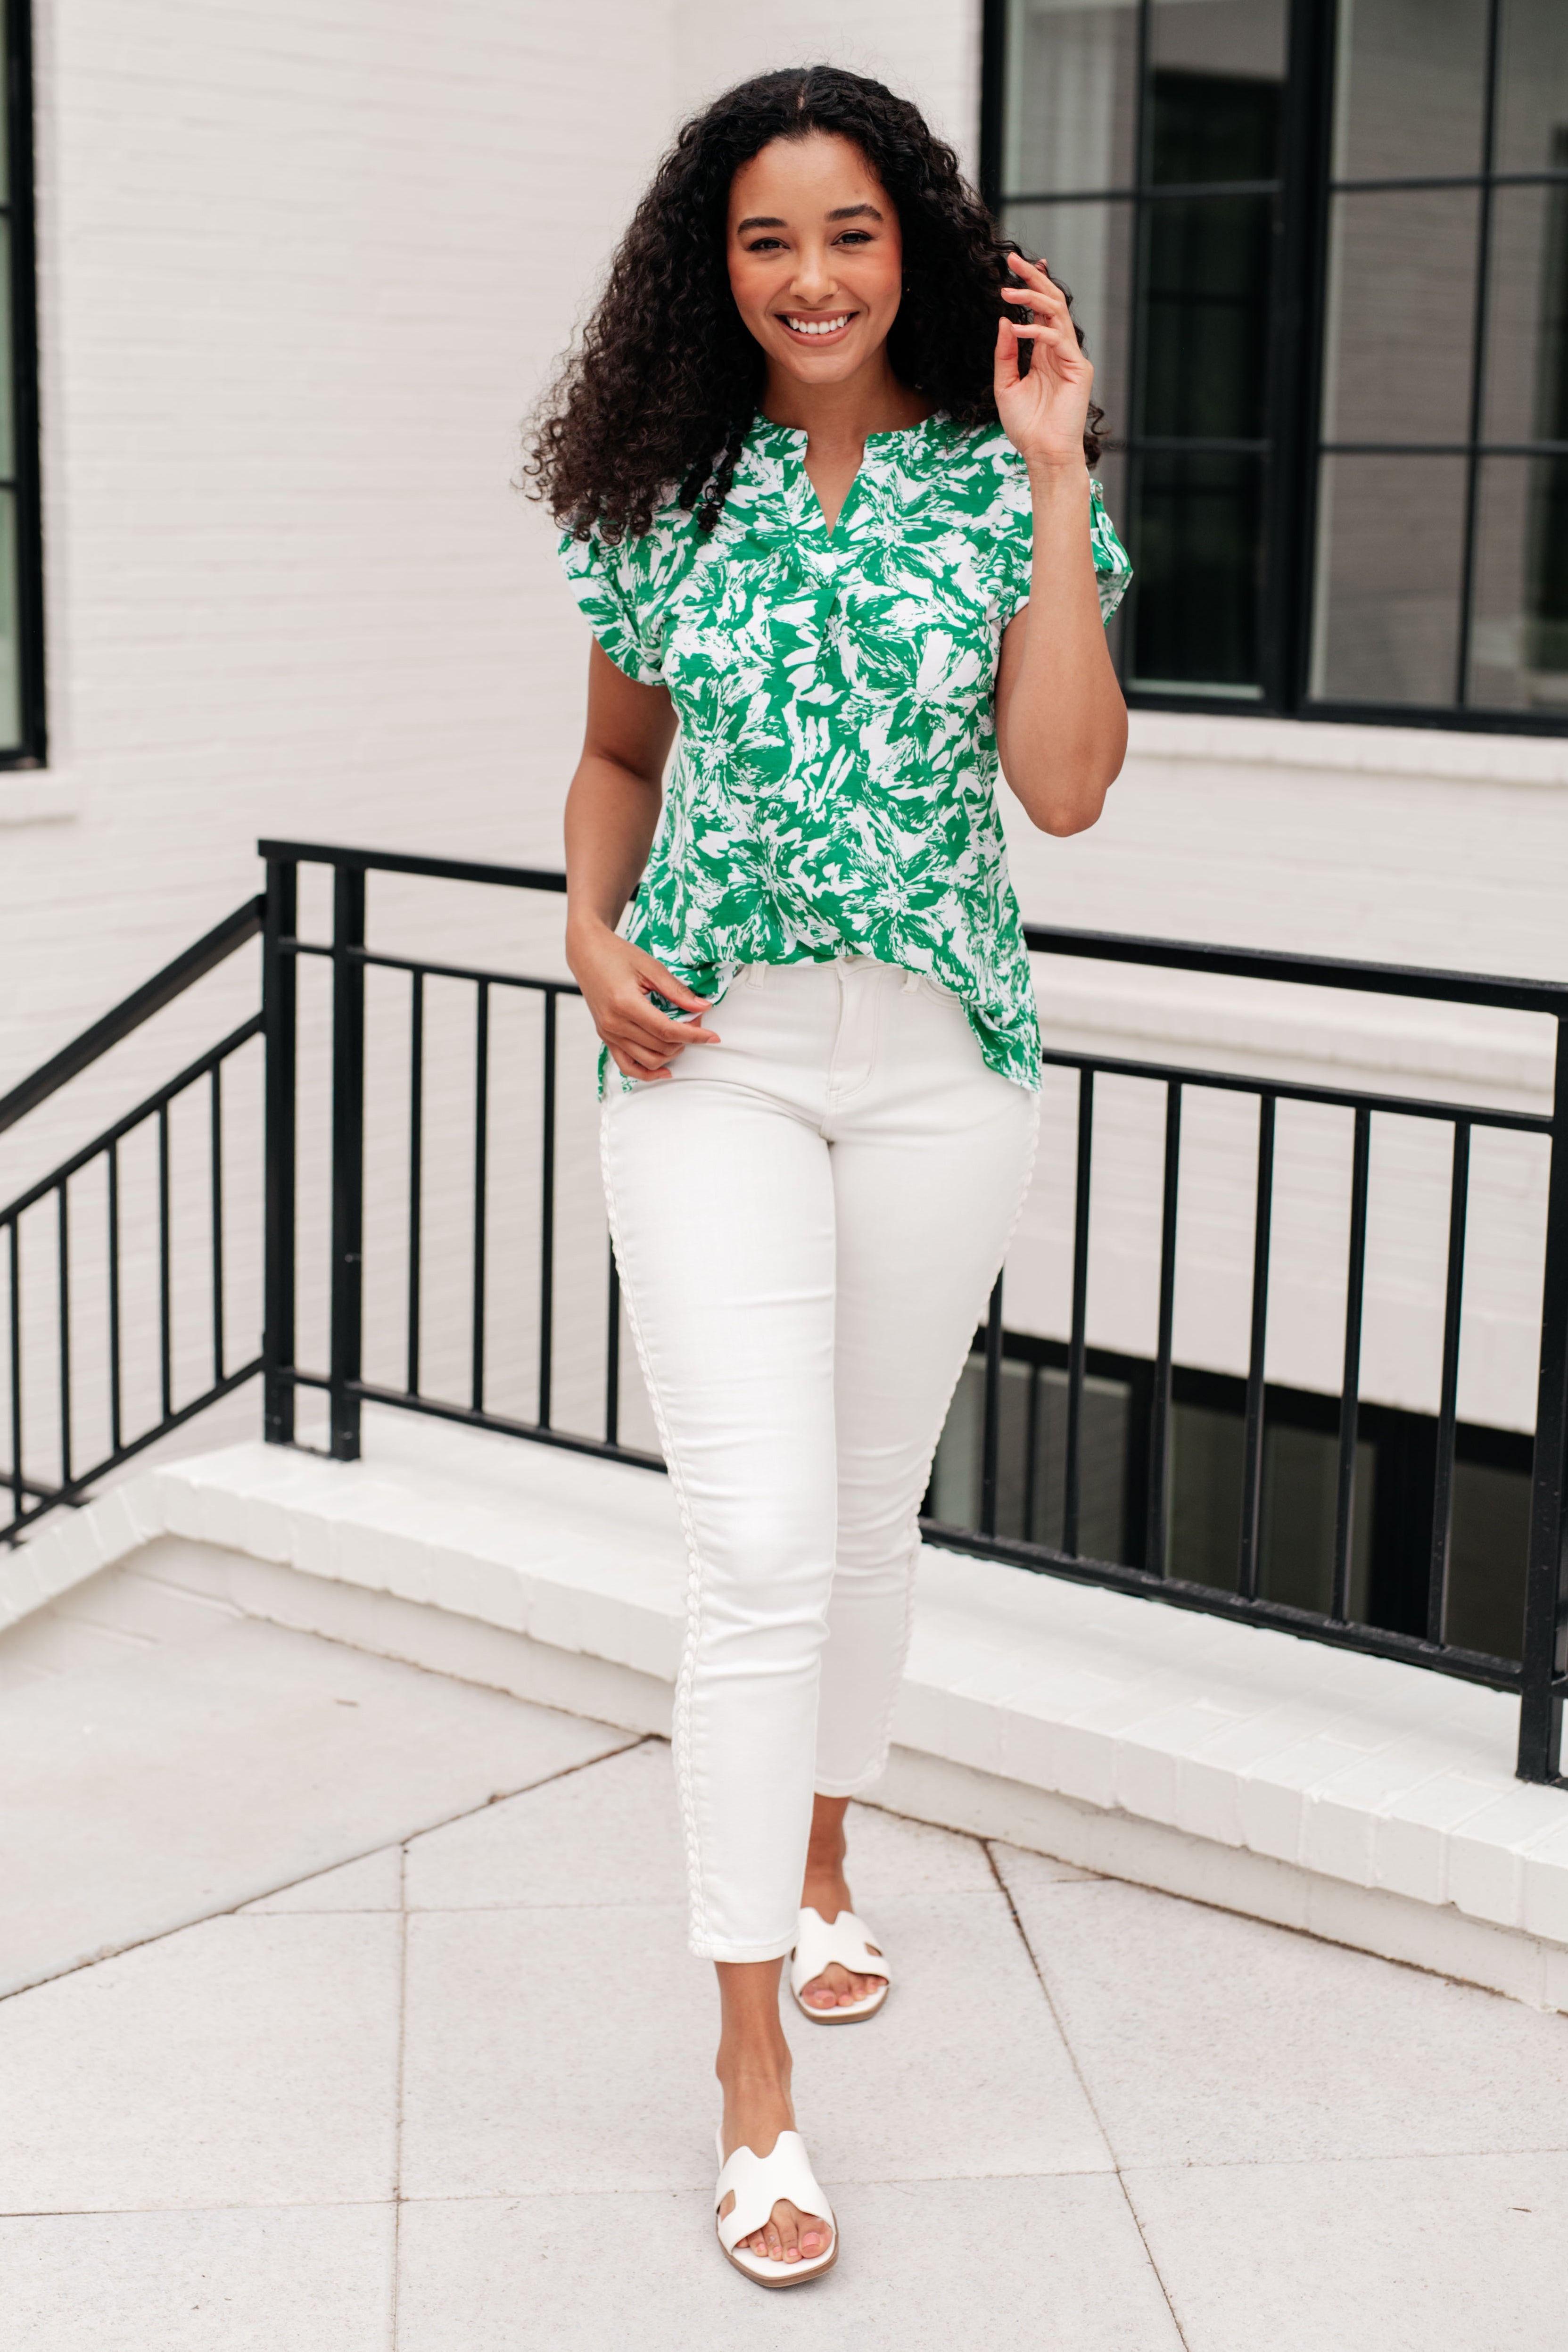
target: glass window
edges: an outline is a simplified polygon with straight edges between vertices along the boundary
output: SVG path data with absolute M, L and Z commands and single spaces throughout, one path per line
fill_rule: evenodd
M 3 16 L 7 50 L 6 103 L 0 107 L 0 766 L 37 765 L 44 751 L 36 374 L 33 294 L 30 82 L 26 8 L 12 2 Z
M 1128 681 L 1146 693 L 1258 701 L 1263 698 L 1263 554 L 1271 450 L 1268 382 L 1288 19 L 1283 0 L 1107 0 L 1098 5 L 1011 0 L 1006 15 L 1000 197 L 1004 225 L 1071 290 L 1113 446 L 1105 483 L 1115 518 L 1142 552 L 1119 643 Z
M 1568 725 L 1568 0 L 1013 0 L 989 8 L 987 175 L 1007 227 L 1071 289 L 1107 414 L 1106 487 L 1136 568 L 1116 642 L 1129 698 L 1201 708 L 1247 703 L 1293 712 L 1561 730 Z

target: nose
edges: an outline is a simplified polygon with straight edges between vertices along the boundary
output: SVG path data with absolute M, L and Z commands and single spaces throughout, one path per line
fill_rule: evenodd
M 821 307 L 831 299 L 837 289 L 837 280 L 825 249 L 803 249 L 799 253 L 791 285 L 792 298 L 809 307 Z

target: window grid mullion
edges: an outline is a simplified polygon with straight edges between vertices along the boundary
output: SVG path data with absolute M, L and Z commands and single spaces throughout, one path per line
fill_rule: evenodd
M 1127 332 L 1123 498 L 1124 511 L 1131 524 L 1141 509 L 1143 465 L 1141 446 L 1143 420 L 1142 387 L 1144 288 L 1146 273 L 1145 201 L 1140 192 L 1132 197 L 1128 292 L 1131 308 Z M 1148 73 L 1152 0 L 1140 0 L 1136 37 L 1133 157 L 1136 181 L 1140 191 L 1149 179 L 1149 140 Z M 1140 590 L 1136 563 L 1121 621 L 1119 651 L 1121 669 L 1124 677 L 1134 667 Z
M 1487 65 L 1483 120 L 1482 178 L 1478 212 L 1476 281 L 1473 315 L 1468 447 L 1466 453 L 1466 479 L 1454 702 L 1458 709 L 1468 708 L 1476 541 L 1479 484 L 1479 451 L 1486 392 L 1486 359 L 1494 180 L 1498 57 L 1501 0 L 1489 0 Z

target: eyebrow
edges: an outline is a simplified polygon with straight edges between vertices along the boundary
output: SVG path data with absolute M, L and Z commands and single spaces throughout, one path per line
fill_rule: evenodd
M 828 221 L 835 222 L 861 217 L 868 217 L 880 222 L 884 217 L 879 208 L 868 201 L 831 210 L 826 216 Z M 785 227 L 788 224 L 777 216 L 748 216 L 737 224 L 735 233 L 739 235 L 755 229 Z

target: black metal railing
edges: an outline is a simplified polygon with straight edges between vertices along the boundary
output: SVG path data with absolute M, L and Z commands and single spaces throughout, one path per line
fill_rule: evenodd
M 932 1539 L 1000 1559 L 1422 1665 L 1520 1694 L 1520 1775 L 1534 1781 L 1558 1779 L 1564 1673 L 1563 1491 L 1568 1344 L 1568 986 L 1031 926 L 1027 944 L 1039 953 L 1541 1014 L 1556 1022 L 1555 1093 L 1549 1116 L 1052 1050 L 1046 1063 L 1078 1074 L 1078 1123 L 1061 1542 L 1053 1544 L 997 1534 L 996 1504 L 1004 1346 L 1002 1280 L 978 1344 L 984 1380 L 979 1524 L 923 1521 Z M 619 1301 L 612 1255 L 601 1428 L 595 1435 L 556 1427 L 552 1414 L 557 1012 L 571 982 L 376 953 L 365 947 L 365 877 L 371 871 L 558 893 L 564 877 L 553 873 L 268 841 L 267 991 L 268 1052 L 267 1434 L 289 1442 L 299 1388 L 326 1391 L 332 1453 L 346 1460 L 358 1454 L 361 1406 L 370 1401 L 657 1468 L 657 1457 L 620 1443 Z M 1538 1136 L 1550 1143 L 1551 1165 L 1522 1659 L 1496 1656 L 1445 1640 L 1471 1134 L 1477 1128 Z M 1441 1379 L 1424 1631 L 1402 1632 L 1357 1622 L 1350 1613 L 1371 1123 L 1379 1113 L 1448 1125 L 1452 1152 Z M 1331 1106 L 1352 1113 L 1352 1176 L 1331 1595 L 1325 1610 L 1295 1608 L 1259 1591 L 1276 1110 L 1281 1101 Z M 1167 1535 L 1173 1374 L 1173 1339 L 1184 1098 L 1198 1088 L 1251 1095 L 1258 1104 L 1239 1550 L 1234 1591 L 1169 1573 Z M 1140 1566 L 1089 1556 L 1079 1542 L 1096 1078 L 1150 1080 L 1165 1090 L 1157 1347 L 1142 1434 L 1146 1523 Z M 485 1391 L 488 1009 L 496 990 L 531 991 L 541 1000 L 544 1045 L 538 1118 L 541 1188 L 537 1412 L 531 1420 L 491 1411 Z M 466 1400 L 432 1398 L 420 1384 L 419 1280 L 424 983 L 437 975 L 475 990 L 471 1362 Z M 409 976 L 408 1286 L 405 1374 L 401 1383 L 366 1381 L 360 1361 L 363 1246 L 364 973 L 376 966 Z M 302 955 L 329 960 L 332 992 L 331 1300 L 328 1369 L 304 1371 L 294 1361 L 293 1162 L 295 982 Z M 297 937 L 298 875 L 302 863 L 332 869 L 334 929 L 330 942 Z
M 996 1520 L 1005 1277 L 998 1280 L 978 1349 L 985 1362 L 978 1526 L 922 1522 L 931 1538 L 1038 1569 L 1450 1673 L 1521 1695 L 1520 1777 L 1541 1782 L 1560 1779 L 1563 1699 L 1566 1694 L 1563 1489 L 1568 1367 L 1568 986 L 1027 925 L 1025 935 L 1034 952 L 1542 1014 L 1556 1023 L 1553 1109 L 1545 1116 L 1048 1049 L 1045 1064 L 1078 1073 L 1078 1117 L 1062 1538 L 1058 1545 L 998 1536 Z M 1550 1142 L 1545 1257 L 1521 1660 L 1483 1654 L 1445 1641 L 1471 1134 L 1478 1129 L 1536 1135 Z M 1424 1631 L 1417 1634 L 1354 1622 L 1348 1608 L 1355 1496 L 1371 1122 L 1376 1113 L 1445 1123 L 1453 1130 L 1443 1338 Z M 1300 1610 L 1260 1593 L 1260 1533 L 1277 1107 L 1282 1100 L 1337 1108 L 1352 1113 L 1352 1173 L 1331 1595 L 1327 1611 Z M 1168 1574 L 1173 1312 L 1184 1096 L 1197 1088 L 1253 1096 L 1258 1104 L 1239 1538 L 1234 1591 Z M 1079 1543 L 1095 1082 L 1100 1075 L 1154 1082 L 1165 1090 L 1157 1346 L 1143 1437 L 1147 1521 L 1140 1566 L 1086 1557 Z
M 316 1390 L 327 1397 L 329 1451 L 340 1461 L 359 1458 L 363 1406 L 369 1402 L 660 1470 L 658 1455 L 621 1442 L 619 1280 L 607 1245 L 605 1363 L 598 1433 L 561 1425 L 555 1412 L 558 1045 L 560 1003 L 581 996 L 573 982 L 376 951 L 366 944 L 366 877 L 373 872 L 558 895 L 566 887 L 560 872 L 266 841 L 258 845 L 268 866 L 263 974 L 268 1042 L 265 1431 L 270 1442 L 294 1443 L 298 1391 Z M 490 1184 L 491 1006 L 499 992 L 516 992 L 538 1002 L 541 1045 L 537 1125 L 540 1215 L 535 1290 L 538 1327 L 533 1416 L 496 1410 L 488 1391 Z M 426 1238 L 426 984 L 435 980 L 465 984 L 473 991 L 473 1102 L 466 1397 L 434 1392 L 423 1374 L 422 1266 Z M 407 975 L 406 1315 L 401 1381 L 363 1377 L 366 974 L 372 969 Z M 302 958 L 321 958 L 330 965 L 331 998 L 331 1287 L 327 1370 L 307 1370 L 296 1360 L 297 1260 L 295 1187 L 299 967 Z M 328 866 L 332 875 L 332 935 L 329 941 L 298 936 L 300 866 Z
M 239 1387 L 262 1369 L 258 1351 L 234 1363 L 226 1337 L 224 1084 L 227 1065 L 263 1027 L 258 1011 L 0 1210 L 0 1287 L 5 1296 L 4 1467 L 0 1486 L 10 1500 L 0 1538 L 12 1540 L 51 1507 L 79 1502 L 93 1483 Z M 262 925 L 263 901 L 249 900 L 0 1100 L 0 1132 L 15 1126 L 257 935 Z M 197 1088 L 206 1093 L 203 1131 L 206 1224 L 202 1266 L 182 1268 L 179 1290 L 199 1280 L 210 1338 L 202 1375 L 183 1382 L 176 1379 L 176 1250 L 172 1196 L 172 1120 Z M 153 1265 L 146 1382 L 127 1382 L 128 1334 L 123 1277 L 134 1215 L 136 1254 Z M 144 1133 L 153 1145 L 153 1174 L 132 1207 L 121 1177 L 126 1159 Z M 92 1213 L 103 1220 L 91 1245 L 97 1278 L 89 1280 L 80 1220 L 89 1191 Z M 82 1432 L 90 1402 L 98 1434 L 83 1452 Z M 146 1411 L 135 1410 L 131 1387 L 151 1391 Z M 37 1255 L 46 1259 L 41 1285 L 31 1279 Z
M 978 1466 L 973 1509 L 922 1520 L 932 1540 L 1015 1564 L 1416 1664 L 1519 1695 L 1521 1777 L 1558 1782 L 1568 1670 L 1563 1486 L 1568 1437 L 1568 986 L 1029 926 L 1034 952 L 1542 1015 L 1556 1024 L 1553 1102 L 1547 1115 L 1051 1048 L 1045 1062 L 1076 1082 L 1070 1304 L 1064 1339 L 1037 1340 L 1006 1330 L 1001 1279 L 976 1344 Z M 371 874 L 552 896 L 564 888 L 559 872 L 266 841 L 267 889 L 0 1104 L 0 1129 L 16 1122 L 261 928 L 264 1006 L 0 1212 L 0 1282 L 8 1301 L 8 1384 L 0 1447 L 11 1537 L 261 1370 L 268 1440 L 296 1443 L 300 1395 L 321 1399 L 330 1454 L 355 1459 L 366 1402 L 658 1470 L 657 1454 L 625 1439 L 619 1281 L 600 1226 L 593 1225 L 595 1288 L 562 1287 L 560 1140 L 587 1033 L 571 981 L 368 945 L 366 890 Z M 1540 1139 L 1550 1154 L 1522 1632 L 1517 1657 L 1448 1639 L 1455 1469 L 1499 1436 L 1458 1419 L 1473 1137 L 1480 1129 Z M 1364 1555 L 1371 1517 L 1357 1501 L 1358 1448 L 1405 1416 L 1360 1399 L 1373 1122 L 1384 1116 L 1447 1127 L 1450 1136 L 1439 1408 L 1401 1475 L 1426 1482 L 1418 1602 L 1394 1624 L 1369 1623 Z M 1351 1176 L 1340 1396 L 1282 1392 L 1267 1381 L 1278 1113 L 1280 1104 L 1323 1106 L 1349 1114 Z M 1195 1092 L 1250 1097 L 1258 1107 L 1248 1249 L 1251 1275 L 1246 1380 L 1199 1373 L 1174 1360 L 1174 1328 L 1184 1106 Z M 1097 1084 L 1129 1078 L 1163 1095 L 1154 1356 L 1113 1362 L 1088 1339 Z M 235 1364 L 226 1339 L 224 1071 L 258 1031 L 265 1033 L 263 1348 Z M 1331 1556 L 1321 1607 L 1299 1606 L 1270 1590 L 1264 1531 L 1268 1431 L 1285 1396 L 1334 1449 Z M 1173 1431 L 1204 1380 L 1235 1393 L 1241 1447 L 1233 1570 L 1201 1582 L 1171 1539 Z M 150 1410 L 127 1414 L 121 1369 L 122 1155 L 143 1129 L 152 1140 L 151 1227 L 142 1255 L 154 1279 Z M 1004 1407 L 1024 1372 L 1033 1416 L 1046 1383 L 1061 1412 L 1053 1541 L 1028 1511 L 1020 1535 L 999 1519 Z M 1117 1560 L 1085 1480 L 1086 1429 L 1103 1407 L 1117 1370 L 1135 1528 Z M 376 1155 L 374 1213 L 400 1166 L 395 1344 L 388 1354 L 388 1282 L 379 1273 L 373 1298 L 379 1377 L 366 1377 L 367 1133 Z M 171 1193 L 171 1117 L 201 1087 L 206 1088 L 205 1213 L 184 1218 Z M 366 981 L 405 991 L 398 1100 L 367 1084 Z M 73 1253 L 73 1195 L 97 1170 L 103 1226 L 98 1338 L 92 1339 Z M 495 1255 L 497 1216 L 517 1218 L 515 1147 L 523 1134 L 539 1202 L 528 1272 Z M 531 1412 L 499 1396 L 492 1361 L 497 1327 L 516 1357 L 521 1289 L 531 1292 Z M 454 988 L 472 1005 L 471 1066 L 455 1069 L 448 1029 L 437 1061 L 430 1044 L 432 992 Z M 301 1188 L 300 1094 L 305 1077 L 327 1103 L 322 1183 Z M 331 883 L 330 937 L 300 936 L 300 869 L 324 869 Z M 326 1068 L 316 1066 L 317 1025 L 301 1026 L 300 973 L 313 963 L 328 982 Z M 78 1443 L 83 1382 L 104 1374 L 109 1394 L 103 1443 Z M 518 1054 L 495 1043 L 519 1002 L 530 1007 L 528 1098 L 520 1111 Z M 434 1368 L 428 1302 L 458 1297 L 465 1336 L 455 1358 L 449 1328 Z M 189 1302 L 200 1290 L 211 1323 L 206 1362 L 190 1378 Z M 450 1104 L 465 1088 L 461 1199 L 452 1191 Z M 53 1252 L 42 1283 L 26 1280 L 28 1240 Z M 562 1397 L 562 1333 L 577 1351 L 569 1411 Z M 496 1200 L 497 1136 L 510 1136 L 506 1200 Z M 300 1359 L 300 1302 L 321 1334 Z M 175 1304 L 184 1301 L 184 1374 L 176 1378 Z M 564 1211 L 581 1238 L 578 1170 Z M 430 1181 L 432 1137 L 444 1153 L 442 1188 Z

